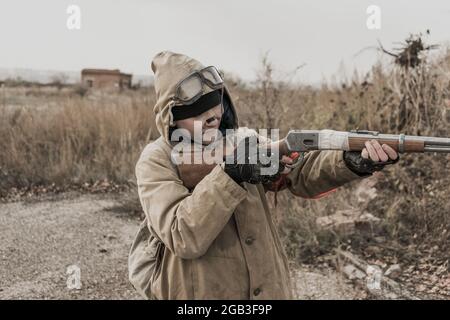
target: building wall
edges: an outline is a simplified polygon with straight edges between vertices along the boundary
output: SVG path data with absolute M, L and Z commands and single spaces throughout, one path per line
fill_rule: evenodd
M 82 76 L 82 83 L 88 87 L 97 88 L 131 88 L 131 76 L 127 75 L 119 74 L 97 73 L 83 73 Z

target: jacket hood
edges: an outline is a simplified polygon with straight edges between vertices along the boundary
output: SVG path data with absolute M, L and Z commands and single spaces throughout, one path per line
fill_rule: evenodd
M 175 95 L 176 85 L 182 80 L 195 71 L 201 70 L 205 66 L 198 61 L 185 55 L 168 51 L 164 51 L 157 54 L 152 60 L 151 67 L 155 77 L 154 84 L 156 95 L 156 103 L 153 110 L 155 115 L 156 126 L 161 136 L 170 144 L 170 128 L 175 126 L 171 110 L 174 104 L 172 99 Z M 224 115 L 221 122 L 221 129 L 227 129 L 238 128 L 238 119 L 233 102 L 227 88 L 225 87 L 223 100 L 224 108 Z M 204 95 L 214 90 L 204 85 Z M 184 106 L 189 108 L 190 106 Z

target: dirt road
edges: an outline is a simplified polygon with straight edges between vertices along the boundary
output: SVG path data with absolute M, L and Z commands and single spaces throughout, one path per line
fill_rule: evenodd
M 115 205 L 119 195 L 77 195 L 65 194 L 50 200 L 34 200 L 0 204 L 0 299 L 140 299 L 127 280 L 127 252 L 139 223 L 137 218 L 107 210 Z M 325 274 L 303 270 L 294 270 L 294 280 L 297 297 L 301 299 L 353 299 L 357 294 L 350 285 L 343 282 L 339 275 L 331 271 Z M 81 289 L 69 289 L 67 283 L 72 286 L 76 268 L 80 273 Z

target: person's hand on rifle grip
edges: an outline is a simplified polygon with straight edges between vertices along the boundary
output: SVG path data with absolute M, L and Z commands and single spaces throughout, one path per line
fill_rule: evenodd
M 344 160 L 348 168 L 360 176 L 365 176 L 370 175 L 376 171 L 380 171 L 387 165 L 394 164 L 399 161 L 399 155 L 393 148 L 386 144 L 381 145 L 377 140 L 370 140 L 365 142 L 365 148 L 361 152 L 355 151 L 344 151 Z
M 247 137 L 242 141 L 240 142 L 233 155 L 226 157 L 225 161 L 222 165 L 224 170 L 232 179 L 238 183 L 246 182 L 251 184 L 268 183 L 277 180 L 285 168 L 283 162 L 277 161 L 274 163 L 270 162 L 266 164 L 263 164 L 258 157 L 258 146 L 256 142 Z M 271 170 L 267 170 L 271 167 Z

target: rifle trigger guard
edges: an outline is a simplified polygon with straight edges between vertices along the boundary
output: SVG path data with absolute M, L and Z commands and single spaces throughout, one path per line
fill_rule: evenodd
M 304 157 L 304 152 L 301 152 L 299 156 L 298 156 L 293 164 L 286 164 L 285 167 L 290 169 L 293 170 L 298 167 L 300 166 L 303 161 Z

